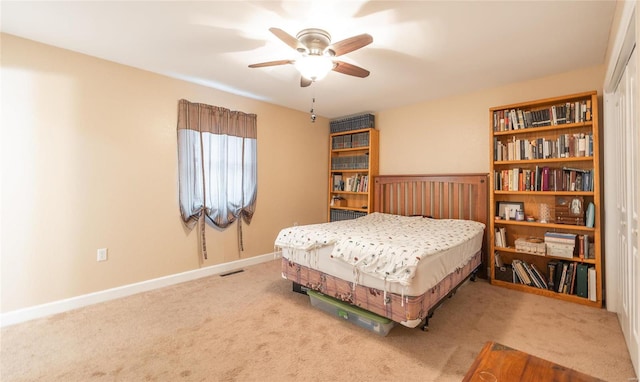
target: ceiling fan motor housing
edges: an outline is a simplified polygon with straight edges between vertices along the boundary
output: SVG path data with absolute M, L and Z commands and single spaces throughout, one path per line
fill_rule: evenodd
M 302 44 L 308 48 L 308 55 L 322 55 L 325 53 L 325 49 L 330 45 L 331 41 L 331 37 L 329 33 L 321 29 L 313 28 L 309 28 L 301 31 L 295 36 Z M 301 48 L 296 49 L 302 53 L 306 52 Z M 329 50 L 326 52 L 332 55 L 332 51 Z

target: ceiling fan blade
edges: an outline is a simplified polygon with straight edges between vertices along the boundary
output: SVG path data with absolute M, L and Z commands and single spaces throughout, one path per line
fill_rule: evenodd
M 312 81 L 304 77 L 301 77 L 300 86 L 303 87 L 307 87 L 311 85 Z
M 334 52 L 336 57 L 353 51 L 361 48 L 373 42 L 372 36 L 368 34 L 363 34 L 355 36 L 340 41 L 329 46 L 328 49 Z
M 299 42 L 300 41 L 283 30 L 278 28 L 273 27 L 268 30 L 271 32 L 282 41 L 289 46 L 294 49 L 300 52 L 306 52 L 307 48 Z
M 335 61 L 333 71 L 339 72 L 344 74 L 358 77 L 363 78 L 367 77 L 370 73 L 369 71 L 360 67 L 345 62 L 339 61 Z
M 295 62 L 292 60 L 279 60 L 275 61 L 272 61 L 260 63 L 253 64 L 249 65 L 249 68 L 255 68 L 272 66 L 289 64 L 293 64 Z

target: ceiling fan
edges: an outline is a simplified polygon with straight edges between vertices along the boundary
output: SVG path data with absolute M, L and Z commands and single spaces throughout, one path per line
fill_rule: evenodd
M 293 64 L 301 74 L 301 86 L 306 87 L 315 81 L 322 79 L 331 70 L 341 73 L 362 78 L 367 77 L 371 72 L 358 66 L 334 59 L 334 58 L 359 49 L 373 42 L 373 38 L 368 34 L 362 34 L 348 38 L 332 44 L 330 34 L 322 29 L 312 28 L 304 29 L 297 34 L 295 38 L 280 28 L 270 28 L 269 31 L 300 54 L 299 59 L 287 59 L 260 63 L 249 65 L 250 68 L 255 68 L 289 64 Z

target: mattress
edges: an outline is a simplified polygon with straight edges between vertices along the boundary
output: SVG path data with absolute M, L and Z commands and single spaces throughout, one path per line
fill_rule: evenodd
M 281 230 L 275 244 L 286 260 L 358 285 L 404 296 L 418 296 L 425 293 L 454 271 L 467 265 L 482 246 L 485 225 L 474 221 L 454 219 L 433 219 L 421 217 L 409 217 L 376 212 L 357 219 L 312 225 L 292 227 Z

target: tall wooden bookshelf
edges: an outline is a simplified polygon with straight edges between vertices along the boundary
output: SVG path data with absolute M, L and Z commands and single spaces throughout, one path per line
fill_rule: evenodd
M 373 207 L 373 177 L 378 175 L 378 159 L 379 131 L 374 128 L 361 129 L 332 133 L 329 139 L 329 150 L 330 154 L 329 163 L 328 221 L 342 220 L 360 217 L 371 212 Z
M 602 283 L 603 275 L 601 228 L 600 166 L 597 91 L 582 93 L 494 107 L 489 110 L 490 143 L 490 209 L 492 218 L 489 224 L 491 262 L 489 269 L 492 284 L 527 292 L 596 307 L 603 307 Z M 521 275 L 522 270 L 532 274 Z M 566 275 L 573 269 L 570 278 Z

